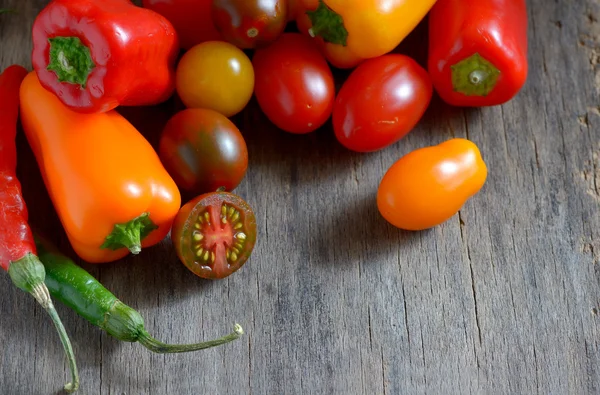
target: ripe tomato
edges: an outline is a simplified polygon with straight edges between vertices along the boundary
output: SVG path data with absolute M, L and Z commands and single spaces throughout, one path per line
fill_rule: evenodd
M 256 219 L 252 209 L 240 196 L 226 192 L 212 192 L 200 195 L 183 205 L 174 220 L 171 233 L 171 239 L 180 260 L 188 269 L 198 276 L 207 279 L 223 279 L 241 268 L 251 255 L 256 241 Z
M 213 0 L 212 7 L 212 19 L 225 40 L 243 49 L 251 49 L 265 45 L 276 40 L 283 32 L 287 23 L 287 0 L 258 1 L 238 0 Z
M 248 165 L 248 154 L 246 142 L 238 129 L 232 121 L 218 112 L 207 109 L 185 109 L 174 115 L 167 123 L 164 129 L 159 142 L 159 156 L 165 168 L 180 188 L 195 194 L 207 193 L 222 188 L 229 191 L 235 189 L 243 179 L 246 173 Z
M 188 49 L 200 43 L 207 41 L 222 40 L 221 36 L 214 24 L 211 17 L 211 8 L 212 0 L 142 0 L 143 7 L 150 9 L 166 17 L 173 25 L 179 37 L 181 48 Z
M 367 152 L 380 150 L 398 141 L 414 128 L 425 112 L 431 100 L 433 92 L 432 84 L 425 69 L 410 57 L 399 54 L 389 54 L 366 60 L 354 70 L 343 84 L 338 94 L 333 111 L 333 126 L 336 137 L 341 144 L 352 151 Z
M 222 41 L 210 41 L 196 45 L 185 53 L 179 61 L 176 72 L 176 90 L 184 105 L 189 108 L 205 108 L 212 109 L 230 117 L 238 113 L 247 105 L 253 94 L 255 76 L 251 61 L 243 51 L 232 44 Z
M 476 145 L 468 140 L 455 138 L 434 146 L 418 149 L 402 157 L 389 168 L 380 183 L 377 194 L 378 210 L 385 219 L 393 225 L 401 229 L 417 231 L 433 227 L 444 222 L 457 213 L 467 200 L 482 188 L 487 178 L 487 168 Z
M 335 97 L 334 77 L 328 64 L 311 39 L 299 33 L 283 33 L 279 39 L 266 48 L 257 49 L 252 60 L 256 74 L 255 93 L 257 101 L 261 109 L 274 125 L 289 133 L 303 134 L 314 131 L 323 125 L 330 117 Z

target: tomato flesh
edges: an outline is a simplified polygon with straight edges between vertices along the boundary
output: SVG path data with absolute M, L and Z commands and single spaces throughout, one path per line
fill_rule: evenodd
M 180 210 L 174 221 L 171 234 L 171 238 L 179 258 L 188 269 L 201 278 L 212 279 L 222 279 L 239 270 L 246 262 L 251 255 L 256 241 L 256 219 L 251 207 L 239 196 L 226 192 L 219 191 L 201 195 L 185 204 Z

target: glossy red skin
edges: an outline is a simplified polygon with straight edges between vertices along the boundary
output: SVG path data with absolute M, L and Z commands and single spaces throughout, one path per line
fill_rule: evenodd
M 242 49 L 253 49 L 258 47 L 265 46 L 274 41 L 283 33 L 287 23 L 287 0 L 276 0 L 267 2 L 256 0 L 213 0 L 212 9 L 212 16 L 214 23 L 224 39 Z M 247 33 L 251 30 L 256 34 L 251 36 Z
M 239 270 L 246 262 L 251 255 L 256 241 L 256 219 L 253 210 L 242 198 L 234 194 L 226 192 L 213 192 L 200 195 L 183 205 L 174 221 L 171 234 L 171 239 L 178 257 L 183 264 L 192 272 L 202 278 L 214 280 L 224 278 Z M 202 242 L 214 243 L 215 261 L 212 265 L 203 264 L 194 253 L 192 235 L 198 217 L 204 210 L 208 210 L 211 220 L 210 227 L 203 226 L 202 231 L 204 238 Z M 225 254 L 227 245 L 231 242 L 233 236 L 241 231 L 246 235 L 244 246 L 235 262 L 229 262 Z M 231 222 L 223 222 L 219 220 L 221 206 L 223 202 L 236 208 L 240 214 L 240 222 L 244 226 L 239 229 L 234 229 Z
M 296 134 L 305 134 L 315 131 L 325 123 L 331 115 L 335 98 L 335 88 L 333 74 L 326 60 L 310 38 L 299 33 L 283 33 L 279 39 L 269 46 L 256 51 L 252 60 L 255 72 L 255 95 L 261 109 L 273 124 L 285 131 Z
M 172 23 L 176 30 L 178 35 L 181 48 L 186 50 L 196 45 L 206 41 L 216 41 L 223 40 L 212 19 L 211 12 L 212 0 L 142 0 L 143 7 L 150 9 L 164 16 Z
M 18 65 L 13 65 L 6 68 L 0 75 L 0 230 L 0 265 L 4 270 L 8 270 L 11 263 L 20 259 L 29 253 L 37 253 L 32 233 L 28 224 L 28 210 L 22 195 L 21 185 L 16 176 L 17 157 L 16 142 L 17 125 L 19 109 L 19 96 L 20 84 L 28 73 L 26 69 Z
M 429 13 L 429 48 L 428 69 L 437 92 L 444 101 L 452 105 L 473 107 L 499 105 L 506 102 L 515 96 L 525 84 L 528 71 L 527 53 L 528 49 L 527 30 L 527 13 L 525 0 L 438 0 Z M 468 58 L 477 52 L 501 71 L 496 87 L 485 97 L 464 95 L 453 90 L 450 67 L 464 59 Z
M 380 150 L 397 142 L 412 130 L 423 116 L 431 101 L 433 90 L 427 71 L 411 58 L 405 55 L 393 53 L 366 60 L 355 69 L 343 84 L 337 96 L 332 116 L 335 136 L 342 145 L 351 150 L 359 152 L 370 152 Z
M 32 30 L 33 45 L 32 62 L 41 84 L 48 90 L 57 95 L 61 102 L 75 111 L 83 113 L 105 112 L 120 106 L 138 106 L 158 104 L 167 100 L 175 91 L 175 65 L 179 49 L 178 37 L 172 24 L 158 13 L 136 6 L 128 0 L 53 0 L 36 17 Z M 50 49 L 49 37 L 78 37 L 89 49 L 95 65 L 88 78 L 86 88 L 82 89 L 79 85 L 59 81 L 55 73 L 47 69 Z
M 159 155 L 166 169 L 180 188 L 197 195 L 214 191 L 222 187 L 227 191 L 235 189 L 243 179 L 248 167 L 248 154 L 246 142 L 235 124 L 223 115 L 215 111 L 207 109 L 190 108 L 180 111 L 169 120 L 164 129 L 159 142 Z

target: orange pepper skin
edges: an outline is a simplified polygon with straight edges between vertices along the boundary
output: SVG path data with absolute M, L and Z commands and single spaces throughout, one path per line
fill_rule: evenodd
M 380 214 L 394 226 L 405 230 L 418 231 L 434 227 L 444 222 L 457 213 L 469 198 L 478 193 L 485 183 L 488 171 L 477 146 L 469 140 L 454 138 L 437 145 L 415 150 L 402 157 L 391 166 L 381 180 L 377 194 L 377 203 Z
M 320 36 L 337 47 L 343 47 L 346 52 L 345 58 L 367 59 L 383 55 L 395 49 L 404 39 L 423 19 L 437 0 L 302 0 L 301 14 L 311 13 L 320 8 L 328 8 L 331 12 L 311 17 L 311 27 L 315 36 Z M 333 21 L 336 13 L 341 19 L 343 26 L 337 25 Z M 323 26 L 312 22 L 315 18 L 321 19 Z
M 77 113 L 63 105 L 57 97 L 42 87 L 34 71 L 25 77 L 20 90 L 21 122 L 27 139 L 35 157 L 49 195 L 74 250 L 80 258 L 89 263 L 107 263 L 124 257 L 130 252 L 129 247 L 116 248 L 102 248 L 104 243 L 116 224 L 124 224 L 146 213 L 155 226 L 141 241 L 139 247 L 147 247 L 159 243 L 168 233 L 181 204 L 181 195 L 175 183 L 164 168 L 156 152 L 144 137 L 122 116 L 114 110 L 103 113 L 89 114 Z

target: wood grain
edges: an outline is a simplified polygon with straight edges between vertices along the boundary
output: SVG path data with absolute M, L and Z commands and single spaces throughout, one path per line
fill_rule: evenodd
M 168 242 L 115 264 L 95 266 L 79 262 L 126 303 L 142 312 L 149 332 L 168 343 L 184 343 L 219 337 L 239 321 L 247 333 L 240 340 L 222 347 L 183 355 L 154 355 L 139 345 L 115 341 L 59 304 L 57 308 L 73 341 L 82 379 L 81 394 L 176 394 L 207 393 L 230 394 L 509 394 L 591 394 L 600 392 L 600 305 L 600 1 L 529 0 L 530 75 L 526 87 L 514 100 L 501 107 L 466 110 L 447 107 L 436 98 L 420 125 L 401 142 L 376 154 L 352 154 L 336 144 L 329 127 L 309 136 L 290 136 L 275 129 L 256 111 L 256 103 L 238 120 L 249 145 L 250 165 L 247 177 L 236 191 L 252 205 L 258 217 L 259 237 L 253 256 L 241 271 L 220 282 L 198 280 L 179 263 Z M 386 169 L 403 154 L 422 146 L 435 144 L 454 136 L 467 137 L 479 146 L 490 171 L 486 187 L 448 222 L 427 232 L 413 233 L 399 231 L 384 223 L 373 202 L 377 186 Z M 42 310 L 5 276 L 0 276 L 0 392 L 13 395 L 58 393 L 69 375 L 56 332 Z M 0 8 L 15 8 L 19 13 L 0 16 L 0 69 L 16 62 L 30 67 L 30 25 L 45 1 L 0 0 Z M 34 225 L 70 253 L 28 146 L 19 133 L 19 174 Z M 122 109 L 154 144 L 168 113 Z M 399 49 L 424 61 L 426 28 L 422 24 Z M 149 115 L 155 128 L 143 129 Z

